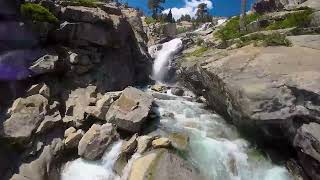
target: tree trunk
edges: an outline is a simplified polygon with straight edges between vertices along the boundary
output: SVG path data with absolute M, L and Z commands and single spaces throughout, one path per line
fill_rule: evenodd
M 242 33 L 246 32 L 246 24 L 245 20 L 246 12 L 246 8 L 247 0 L 242 0 L 241 5 L 241 13 L 239 22 L 240 28 L 240 32 Z

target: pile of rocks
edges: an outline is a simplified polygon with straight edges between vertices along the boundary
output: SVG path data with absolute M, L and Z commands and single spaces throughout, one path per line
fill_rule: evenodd
M 66 103 L 66 110 L 65 114 L 61 114 L 63 109 L 60 103 L 54 100 L 51 95 L 50 90 L 45 84 L 40 84 L 32 87 L 26 96 L 16 99 L 7 114 L 7 118 L 3 123 L 0 133 L 2 139 L 12 146 L 2 146 L 13 152 L 22 151 L 21 155 L 17 156 L 15 161 L 7 165 L 7 168 L 12 168 L 11 173 L 6 168 L 8 175 L 16 172 L 14 169 L 19 167 L 19 171 L 11 178 L 20 179 L 23 177 L 31 179 L 57 179 L 61 164 L 68 159 L 67 153 L 76 151 L 79 156 L 89 160 L 99 160 L 110 144 L 119 139 L 118 129 L 130 133 L 140 133 L 144 122 L 148 121 L 148 115 L 151 110 L 153 97 L 142 91 L 132 87 L 127 88 L 121 92 L 109 92 L 102 95 L 98 94 L 97 97 L 92 96 L 95 92 L 95 87 L 89 87 L 85 89 L 77 89 L 82 94 L 74 95 L 70 94 L 70 98 Z M 163 142 L 156 142 L 154 146 L 162 146 Z M 5 158 L 6 154 L 1 154 L 1 158 Z

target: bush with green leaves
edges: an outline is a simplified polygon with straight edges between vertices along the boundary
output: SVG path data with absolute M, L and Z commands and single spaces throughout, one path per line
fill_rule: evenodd
M 97 0 L 67 0 L 67 1 L 75 3 L 73 4 L 79 6 L 92 7 L 97 7 L 97 3 L 96 5 Z
M 240 24 L 239 26 L 240 17 L 238 16 L 229 20 L 224 27 L 221 28 L 215 35 L 219 37 L 220 39 L 225 40 L 233 39 L 238 38 L 244 34 L 240 32 Z M 245 24 L 248 24 L 257 20 L 261 17 L 261 15 L 256 13 L 252 13 L 254 14 L 248 14 L 245 18 Z
M 286 18 L 280 21 L 277 21 L 269 25 L 266 29 L 269 30 L 273 30 L 289 28 L 296 27 L 307 27 L 310 23 L 311 19 L 311 15 L 313 11 L 311 9 L 307 9 L 307 10 L 297 12 L 289 14 Z
M 149 24 L 153 24 L 157 22 L 157 20 L 151 17 L 146 17 L 145 19 L 145 23 L 149 25 Z
M 261 33 L 257 33 L 249 36 L 243 36 L 239 38 L 240 40 L 240 41 L 237 45 L 237 47 L 242 47 L 251 43 L 253 43 L 257 45 L 259 43 L 263 46 L 290 46 L 291 44 L 291 43 L 286 37 L 286 36 L 279 33 L 274 33 L 266 35 Z
M 49 10 L 42 6 L 38 4 L 32 3 L 23 3 L 20 8 L 22 16 L 25 16 L 23 17 L 33 20 L 31 21 L 45 22 L 54 23 L 58 23 L 59 21 Z
M 190 56 L 194 56 L 199 57 L 200 56 L 210 48 L 205 47 L 201 47 L 199 48 L 194 51 L 190 53 L 185 54 L 185 56 L 189 57 Z

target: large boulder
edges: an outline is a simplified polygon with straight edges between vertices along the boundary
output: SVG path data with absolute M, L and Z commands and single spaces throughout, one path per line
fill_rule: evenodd
M 148 179 L 161 180 L 186 180 L 184 179 L 193 180 L 197 180 L 201 179 L 195 169 L 189 163 L 170 151 L 165 149 L 157 149 L 159 150 L 154 150 L 133 161 L 131 170 L 129 175 L 128 180 L 144 180 Z
M 316 11 L 318 12 L 314 12 L 311 16 L 311 23 L 310 21 L 311 26 L 320 26 L 320 11 Z
M 119 138 L 114 126 L 109 123 L 107 123 L 103 125 L 98 125 L 96 124 L 92 125 L 90 129 L 86 132 L 80 141 L 78 147 L 78 154 L 85 159 L 92 160 L 96 160 L 101 158 L 103 154 L 110 144 Z
M 37 158 L 30 162 L 25 162 L 20 165 L 18 173 L 13 175 L 10 179 L 13 180 L 45 180 L 43 179 L 52 180 L 59 180 L 60 178 L 60 169 L 61 163 L 60 158 L 61 160 L 64 149 L 64 145 L 62 140 L 58 138 L 56 138 L 48 145 L 44 147 L 41 153 Z
M 302 165 L 303 165 L 306 172 L 311 178 L 311 179 L 315 180 L 319 179 L 320 175 L 320 173 L 317 171 L 320 167 L 320 124 L 316 123 L 311 123 L 309 124 L 305 124 L 298 129 L 297 134 L 295 137 L 294 142 L 294 146 L 299 149 L 299 151 L 298 156 Z
M 152 96 L 138 89 L 131 87 L 127 87 L 123 92 L 119 99 L 112 104 L 109 110 L 106 115 L 106 121 L 116 124 L 120 128 L 127 131 L 132 132 L 139 132 L 141 129 L 143 124 L 147 119 L 149 113 L 151 109 L 153 98 Z
M 58 61 L 59 60 L 59 56 L 55 54 L 46 54 L 34 62 L 32 64 L 29 68 L 33 73 L 37 75 L 54 72 L 56 70 Z
M 48 99 L 42 95 L 38 94 L 34 94 L 25 98 L 20 98 L 16 99 L 11 107 L 8 111 L 9 118 L 3 122 L 3 126 L 0 132 L 2 137 L 9 139 L 13 144 L 26 145 L 28 144 L 35 133 L 39 134 L 46 132 L 54 127 L 62 125 L 62 118 L 59 111 L 59 103 L 55 101 L 51 104 L 48 103 Z
M 204 57 L 197 57 L 197 59 L 186 59 L 181 61 L 181 80 L 190 88 L 199 94 L 204 96 L 212 108 L 227 119 L 231 121 L 240 128 L 245 128 L 247 132 L 253 134 L 256 138 L 260 138 L 262 143 L 268 143 L 281 149 L 287 145 L 293 146 L 293 140 L 299 127 L 306 122 L 319 121 L 320 117 L 320 108 L 319 104 L 320 94 L 320 87 L 318 82 L 320 81 L 320 63 L 314 60 L 320 56 L 320 50 L 296 45 L 293 47 L 255 47 L 249 46 L 234 50 L 229 51 L 211 52 Z
M 253 10 L 254 11 L 258 13 L 262 13 L 274 11 L 286 9 L 292 9 L 303 3 L 308 0 L 259 0 L 254 4 L 252 8 Z
M 30 140 L 30 139 L 33 134 L 37 129 L 40 124 L 44 119 L 47 110 L 48 102 L 46 98 L 41 95 L 35 95 L 25 98 L 19 98 L 15 100 L 12 106 L 9 110 L 9 118 L 3 122 L 3 127 L 1 131 L 1 135 L 6 138 L 11 139 L 12 143 L 23 144 Z
M 77 127 L 82 125 L 86 118 L 85 113 L 88 106 L 96 103 L 97 101 L 97 96 L 96 87 L 94 86 L 89 86 L 85 88 L 79 88 L 71 91 L 70 94 L 66 94 L 64 95 L 68 96 L 66 102 L 66 113 L 64 118 L 63 119 L 64 122 L 70 122 Z

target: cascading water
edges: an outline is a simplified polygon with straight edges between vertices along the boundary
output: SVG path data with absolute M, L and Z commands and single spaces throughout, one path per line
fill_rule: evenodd
M 119 141 L 115 143 L 114 144 L 109 151 L 108 149 L 100 161 L 87 161 L 83 159 L 80 158 L 73 161 L 67 163 L 63 169 L 61 176 L 61 180 L 114 180 L 120 177 L 113 172 L 113 166 L 120 152 L 122 141 Z
M 159 130 L 161 134 L 169 134 L 175 132 L 182 132 L 187 133 L 190 139 L 190 143 L 188 151 L 188 158 L 200 171 L 205 180 L 290 180 L 290 175 L 284 167 L 274 165 L 269 159 L 265 157 L 244 139 L 240 137 L 235 127 L 225 122 L 225 120 L 210 111 L 206 110 L 204 104 L 188 101 L 183 98 L 178 97 L 174 100 L 156 100 L 160 116 L 161 116 Z
M 163 82 L 170 68 L 171 62 L 173 58 L 182 48 L 183 47 L 181 39 L 177 38 L 162 44 L 162 46 L 161 50 L 155 53 L 156 58 L 155 59 L 153 66 L 153 79 L 160 82 Z
M 189 145 L 186 151 L 186 157 L 199 171 L 204 180 L 289 180 L 292 178 L 284 167 L 275 165 L 258 151 L 247 141 L 241 137 L 235 127 L 227 123 L 221 117 L 206 109 L 205 104 L 190 101 L 189 98 L 173 96 L 170 92 L 161 95 L 170 97 L 155 100 L 156 107 L 154 107 L 159 114 L 160 119 L 157 130 L 151 133 L 160 134 L 167 136 L 172 133 L 186 133 L 189 137 Z M 140 154 L 135 154 L 124 169 L 123 175 L 121 178 L 112 170 L 117 157 L 120 153 L 122 142 L 120 141 L 112 146 L 110 150 L 107 150 L 101 161 L 94 162 L 86 161 L 80 158 L 66 164 L 62 173 L 62 180 L 127 180 L 134 159 L 140 157 Z M 180 39 L 175 39 L 164 44 L 161 50 L 156 52 L 156 59 L 154 65 L 154 77 L 156 80 L 163 81 L 173 57 L 182 47 L 182 43 Z M 153 90 L 145 90 L 149 93 L 153 93 Z

